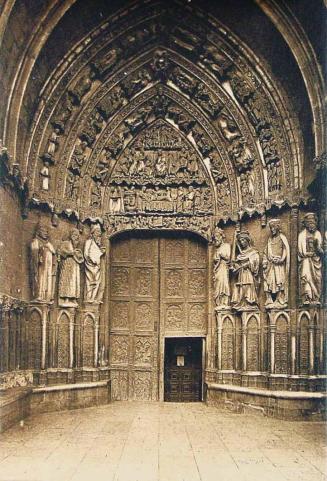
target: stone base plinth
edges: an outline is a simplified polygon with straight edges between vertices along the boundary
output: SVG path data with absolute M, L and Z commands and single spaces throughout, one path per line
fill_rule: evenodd
M 208 405 L 230 410 L 239 413 L 250 413 L 282 419 L 289 420 L 299 420 L 320 421 L 326 419 L 326 412 L 327 392 L 304 392 L 278 391 L 223 384 L 208 383 L 206 393 L 206 401 Z
M 16 423 L 22 420 L 31 414 L 36 414 L 64 410 L 83 408 L 108 404 L 111 399 L 110 381 L 106 380 L 104 381 L 90 382 L 58 385 L 29 388 L 14 388 L 0 391 L 0 432 L 4 431 Z
M 111 398 L 110 387 L 110 381 L 99 381 L 97 382 L 80 383 L 70 384 L 66 384 L 51 386 L 37 387 L 32 390 L 31 399 L 31 414 L 38 413 L 81 408 L 103 405 L 109 403 Z
M 22 420 L 30 414 L 30 397 L 32 390 L 29 388 L 9 388 L 11 389 L 1 390 L 0 393 L 0 432 L 4 431 L 16 423 Z

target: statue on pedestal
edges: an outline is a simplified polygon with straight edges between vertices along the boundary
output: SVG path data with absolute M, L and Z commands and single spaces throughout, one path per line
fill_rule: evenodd
M 258 309 L 258 303 L 257 286 L 260 260 L 258 251 L 253 246 L 250 234 L 246 231 L 237 233 L 236 238 L 237 248 L 239 253 L 232 262 L 231 270 L 237 276 L 232 295 L 232 305 L 235 310 L 241 311 L 245 311 Z
M 230 304 L 230 292 L 229 271 L 231 256 L 231 245 L 225 241 L 225 236 L 223 230 L 219 228 L 215 228 L 214 241 L 216 248 L 214 256 L 214 274 L 213 278 L 214 282 L 214 297 L 216 308 L 223 309 L 229 308 Z
M 102 263 L 102 258 L 105 253 L 105 249 L 102 245 L 102 239 L 101 228 L 98 224 L 91 227 L 90 237 L 86 240 L 84 248 L 85 268 L 85 273 L 86 277 L 85 282 L 85 290 L 84 301 L 90 303 L 101 303 L 104 290 L 104 271 Z
M 78 307 L 77 301 L 80 296 L 80 266 L 84 260 L 83 253 L 79 247 L 80 237 L 80 232 L 76 229 L 72 229 L 70 233 L 69 238 L 62 243 L 59 250 L 60 259 L 59 290 L 58 294 L 59 298 L 59 307 Z
M 266 302 L 265 304 L 267 308 L 283 308 L 287 307 L 288 301 L 288 287 L 289 279 L 290 257 L 290 250 L 288 240 L 280 231 L 280 219 L 273 219 L 268 222 L 270 228 L 271 236 L 268 240 L 263 256 L 263 266 L 264 288 L 266 295 Z
M 53 301 L 54 277 L 56 271 L 55 266 L 56 257 L 55 256 L 56 253 L 54 248 L 49 239 L 49 231 L 47 226 L 41 223 L 39 223 L 36 228 L 35 235 L 31 243 L 30 248 L 31 271 L 32 289 L 33 301 L 48 303 Z
M 300 280 L 301 298 L 304 305 L 313 304 L 320 304 L 320 300 L 322 288 L 322 257 L 323 253 L 322 244 L 322 237 L 317 228 L 317 216 L 313 213 L 307 213 L 304 217 L 303 224 L 304 228 L 300 233 L 298 237 L 298 257 L 300 276 Z

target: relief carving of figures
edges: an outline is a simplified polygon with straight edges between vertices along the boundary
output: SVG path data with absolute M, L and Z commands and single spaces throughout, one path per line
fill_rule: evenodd
M 227 309 L 230 305 L 230 294 L 231 296 L 230 287 L 229 272 L 231 256 L 231 245 L 225 241 L 225 236 L 223 230 L 216 227 L 214 235 L 215 250 L 214 259 L 214 273 L 213 277 L 214 283 L 214 298 L 216 307 L 220 309 Z
M 102 204 L 102 187 L 100 182 L 95 182 L 93 185 L 91 192 L 91 196 L 90 205 L 91 207 L 100 208 Z
M 78 80 L 73 89 L 69 91 L 74 103 L 77 105 L 79 105 L 83 97 L 90 91 L 92 84 L 96 77 L 96 72 L 89 67 L 88 68 L 85 72 Z
M 92 146 L 97 136 L 101 131 L 103 127 L 104 123 L 104 119 L 102 115 L 97 111 L 93 111 L 88 120 L 87 124 L 83 129 L 80 135 L 81 139 L 86 141 L 88 146 Z
M 268 242 L 263 255 L 263 267 L 264 289 L 266 296 L 266 302 L 265 304 L 267 308 L 287 308 L 288 300 L 289 269 L 290 267 L 290 250 L 288 241 L 284 234 L 281 233 L 280 219 L 273 219 L 268 222 L 270 228 L 271 236 L 269 237 Z
M 176 67 L 172 73 L 171 78 L 171 79 L 180 90 L 185 93 L 191 96 L 192 96 L 194 90 L 197 86 L 197 82 L 186 74 L 181 68 L 177 67 L 177 69 Z
M 246 169 L 250 167 L 254 161 L 254 159 L 250 151 L 246 145 L 244 139 L 239 140 L 235 141 L 228 151 L 231 159 L 234 165 L 239 172 L 241 172 Z
M 195 93 L 194 98 L 203 108 L 205 110 L 209 113 L 211 117 L 216 117 L 222 108 L 222 106 L 218 100 L 218 99 L 214 97 L 204 84 L 198 83 L 197 89 Z
M 32 292 L 33 300 L 40 302 L 53 302 L 54 281 L 56 272 L 56 252 L 49 239 L 49 231 L 47 226 L 40 223 L 36 228 L 35 234 L 30 246 L 31 275 L 32 285 Z
M 123 212 L 124 210 L 123 192 L 121 188 L 117 186 L 114 186 L 110 188 L 109 209 L 109 211 L 113 213 Z
M 152 106 L 145 106 L 138 109 L 137 113 L 132 114 L 129 118 L 124 121 L 125 124 L 129 129 L 132 134 L 133 135 L 141 129 L 147 121 L 150 115 L 152 110 Z
M 253 204 L 255 200 L 254 201 L 255 191 L 255 185 L 253 172 L 249 171 L 240 174 L 239 178 L 240 184 L 240 188 L 243 202 L 251 204 Z
M 231 143 L 233 140 L 241 138 L 241 134 L 236 123 L 232 117 L 226 112 L 224 111 L 219 115 L 217 119 L 217 123 L 224 137 L 227 141 Z
M 123 88 L 125 91 L 127 96 L 130 98 L 144 89 L 152 80 L 151 72 L 146 68 L 144 68 L 139 71 L 138 72 L 136 77 L 129 79 L 122 83 Z
M 234 309 L 239 311 L 254 310 L 258 308 L 258 301 L 257 286 L 260 260 L 258 251 L 253 247 L 253 243 L 250 235 L 247 231 L 243 231 L 236 234 L 236 245 L 238 252 L 236 258 L 232 260 L 231 271 L 236 275 L 236 279 L 232 296 L 232 304 Z
M 45 161 L 43 166 L 40 170 L 40 184 L 41 190 L 46 191 L 48 191 L 50 187 L 50 179 L 49 166 L 49 162 Z
M 317 228 L 317 216 L 313 213 L 307 213 L 304 217 L 303 224 L 304 228 L 300 233 L 298 237 L 298 259 L 299 263 L 301 298 L 303 304 L 320 304 L 320 300 L 322 288 L 322 259 L 323 253 L 322 242 L 322 238 L 321 234 Z
M 60 129 L 57 127 L 55 127 L 50 136 L 47 146 L 46 151 L 43 156 L 44 159 L 48 161 L 53 162 L 54 160 L 54 156 L 58 148 L 58 144 L 59 144 L 58 138 L 60 134 Z
M 65 193 L 68 198 L 73 201 L 77 201 L 80 183 L 80 177 L 75 174 L 72 172 L 68 172 L 67 178 L 66 181 L 66 191 Z
M 207 44 L 203 47 L 204 53 L 200 55 L 200 61 L 207 67 L 217 76 L 221 79 L 230 68 L 232 65 L 232 61 L 226 56 L 219 52 L 215 45 Z
M 83 166 L 86 161 L 87 157 L 87 149 L 88 145 L 86 141 L 84 139 L 83 141 L 79 141 L 75 146 L 72 156 L 70 167 L 72 171 L 80 173 Z
M 269 192 L 277 192 L 281 190 L 282 186 L 282 169 L 280 160 L 279 160 L 272 162 L 267 165 L 267 172 L 268 188 Z
M 124 104 L 124 92 L 120 86 L 118 85 L 111 90 L 105 98 L 101 100 L 100 104 L 97 107 L 97 109 L 103 117 L 107 120 Z
M 101 227 L 96 224 L 91 227 L 90 237 L 86 240 L 84 248 L 85 268 L 85 273 L 86 277 L 85 282 L 85 293 L 84 298 L 85 302 L 94 303 L 101 303 L 104 290 L 104 269 L 102 263 L 102 258 L 105 253 L 105 249 L 102 245 L 102 240 Z
M 119 48 L 113 48 L 106 53 L 105 57 L 100 60 L 95 62 L 94 64 L 94 68 L 98 71 L 100 75 L 102 75 L 106 72 L 109 72 L 116 64 L 122 52 L 123 51 Z
M 187 134 L 191 131 L 194 126 L 196 122 L 196 121 L 189 116 L 184 113 L 181 109 L 173 104 L 172 104 L 168 106 L 168 116 L 177 124 L 181 131 Z
M 82 251 L 79 247 L 80 239 L 80 234 L 78 229 L 72 229 L 67 240 L 63 241 L 58 251 L 60 258 L 59 283 L 58 294 L 60 307 L 79 307 L 77 302 L 80 297 L 80 265 L 83 263 L 84 259 Z
M 62 102 L 58 107 L 55 116 L 53 123 L 52 121 L 53 126 L 59 128 L 61 132 L 63 132 L 65 128 L 67 122 L 71 116 L 74 108 L 73 100 L 72 99 L 68 93 L 66 93 L 63 98 Z

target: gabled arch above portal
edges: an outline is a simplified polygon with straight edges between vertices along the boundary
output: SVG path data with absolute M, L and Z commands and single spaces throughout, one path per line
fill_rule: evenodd
M 276 89 L 267 72 L 255 68 L 256 59 L 248 50 L 212 20 L 208 24 L 194 11 L 194 19 L 186 25 L 181 14 L 171 26 L 167 20 L 167 10 L 160 4 L 145 12 L 136 8 L 131 17 L 123 16 L 106 23 L 77 46 L 63 61 L 48 83 L 43 93 L 44 102 L 36 115 L 30 143 L 29 158 L 32 198 L 51 204 L 59 211 L 65 208 L 80 210 L 81 216 L 102 215 L 105 186 L 101 182 L 108 151 L 113 165 L 135 136 L 157 118 L 162 118 L 182 132 L 198 153 L 213 185 L 214 211 L 218 219 L 237 218 L 240 212 L 261 212 L 273 203 L 280 205 L 289 202 L 300 186 L 301 155 L 297 125 L 287 112 L 287 101 L 281 101 L 282 92 Z M 218 205 L 226 196 L 230 199 L 225 205 Z M 43 183 L 45 177 L 51 180 Z

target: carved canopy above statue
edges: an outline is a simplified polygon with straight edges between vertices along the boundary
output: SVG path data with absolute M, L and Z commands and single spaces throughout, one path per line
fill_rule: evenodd
M 146 216 L 161 214 L 163 220 L 178 215 L 194 218 L 194 213 L 201 217 L 203 226 L 208 219 L 217 220 L 235 219 L 243 212 L 262 212 L 271 205 L 293 202 L 301 187 L 301 140 L 295 120 L 288 112 L 286 99 L 264 66 L 249 49 L 213 19 L 204 19 L 197 9 L 185 21 L 182 8 L 174 10 L 174 23 L 169 20 L 169 8 L 159 4 L 150 4 L 144 8 L 140 5 L 105 22 L 81 42 L 62 60 L 45 87 L 31 132 L 27 157 L 31 200 L 37 203 L 47 203 L 54 212 L 75 211 L 79 219 L 100 218 L 111 225 L 119 223 L 122 216 L 138 213 L 148 227 Z

